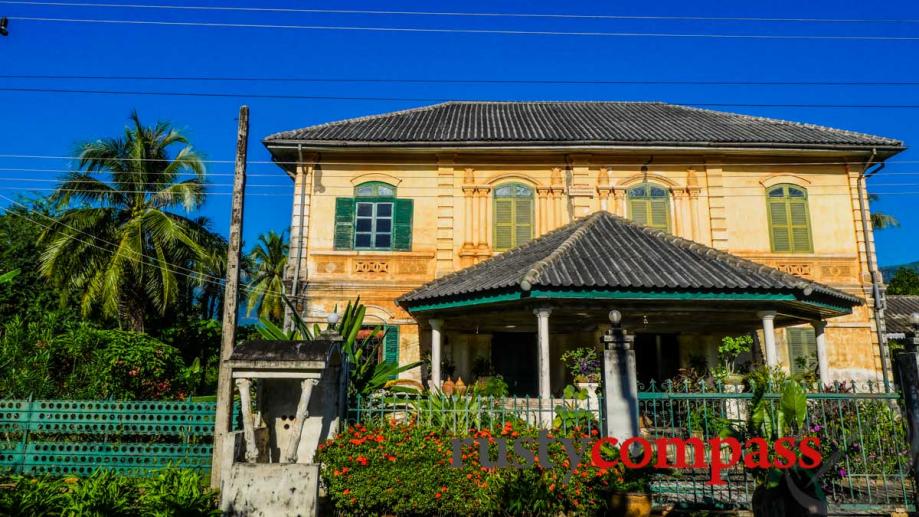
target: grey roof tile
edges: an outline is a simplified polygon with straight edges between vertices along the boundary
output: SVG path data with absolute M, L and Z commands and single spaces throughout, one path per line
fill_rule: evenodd
M 519 247 L 498 255 L 479 264 L 437 279 L 401 297 L 399 303 L 407 306 L 491 291 L 569 288 L 573 289 L 590 288 L 614 290 L 663 290 L 686 291 L 700 290 L 802 293 L 805 298 L 814 294 L 844 306 L 861 304 L 861 299 L 824 285 L 809 281 L 661 231 L 644 227 L 605 211 L 600 211 L 562 227 Z
M 919 312 L 919 296 L 913 295 L 889 295 L 886 297 L 887 305 L 885 316 L 886 329 L 888 333 L 911 335 L 913 332 L 910 322 L 910 315 L 915 312 Z
M 548 102 L 485 102 L 455 101 L 406 110 L 337 121 L 269 135 L 264 141 L 267 145 L 286 141 L 319 145 L 443 145 L 460 146 L 513 144 L 518 145 L 644 145 L 767 147 L 785 146 L 870 148 L 877 147 L 895 150 L 903 148 L 902 142 L 888 138 L 820 126 L 656 102 L 602 102 L 598 101 Z

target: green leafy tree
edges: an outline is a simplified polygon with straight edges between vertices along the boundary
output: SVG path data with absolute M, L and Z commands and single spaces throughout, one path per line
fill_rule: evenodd
M 900 267 L 896 272 L 887 285 L 887 294 L 900 295 L 919 295 L 919 273 L 915 270 L 910 268 Z
M 205 166 L 183 135 L 163 122 L 145 127 L 135 112 L 122 136 L 85 143 L 79 148 L 79 168 L 65 177 L 52 196 L 61 213 L 40 238 L 45 247 L 40 258 L 42 273 L 57 284 L 70 285 L 81 292 L 81 308 L 84 316 L 97 311 L 106 317 L 116 318 L 134 330 L 144 330 L 148 312 L 162 315 L 179 299 L 186 276 L 176 266 L 206 255 L 201 243 L 207 229 L 176 211 L 191 212 L 200 207 L 205 197 Z M 170 150 L 180 147 L 174 155 Z
M 248 293 L 247 314 L 251 314 L 255 306 L 259 307 L 258 314 L 261 319 L 268 319 L 277 323 L 283 318 L 285 305 L 282 296 L 284 289 L 284 273 L 287 265 L 289 246 L 285 240 L 283 233 L 279 234 L 270 230 L 267 234 L 260 235 L 257 244 L 249 254 L 249 259 L 251 263 L 249 275 L 250 279 L 247 286 Z

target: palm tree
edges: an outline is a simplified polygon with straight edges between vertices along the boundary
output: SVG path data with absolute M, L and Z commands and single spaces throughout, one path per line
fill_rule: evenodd
M 248 295 L 247 314 L 251 314 L 254 307 L 259 306 L 258 314 L 260 318 L 279 321 L 283 318 L 285 307 L 282 295 L 284 288 L 283 280 L 288 258 L 289 245 L 284 238 L 283 232 L 279 234 L 273 231 L 259 236 L 258 243 L 250 253 L 251 268 L 249 281 L 247 285 Z
M 147 311 L 153 310 L 162 315 L 178 298 L 189 273 L 182 265 L 205 254 L 199 240 L 206 229 L 177 211 L 191 212 L 200 207 L 205 197 L 205 166 L 183 135 L 162 121 L 152 126 L 144 126 L 136 113 L 132 113 L 129 124 L 120 137 L 85 143 L 79 147 L 79 168 L 65 177 L 51 197 L 61 211 L 55 221 L 40 237 L 45 247 L 40 258 L 40 270 L 53 282 L 72 285 L 81 292 L 81 309 L 85 316 L 97 311 L 106 317 L 116 318 L 134 330 L 143 331 Z M 181 146 L 173 157 L 170 151 L 174 146 Z
M 900 226 L 899 220 L 894 216 L 881 212 L 871 212 L 871 223 L 874 230 L 882 230 L 890 228 L 895 228 Z M 876 202 L 880 199 L 878 194 L 869 193 L 868 198 L 869 202 Z

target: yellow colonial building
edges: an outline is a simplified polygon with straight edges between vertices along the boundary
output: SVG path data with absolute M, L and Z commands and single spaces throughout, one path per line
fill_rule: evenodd
M 620 309 L 626 329 L 635 334 L 639 380 L 667 378 L 691 363 L 715 365 L 720 338 L 756 331 L 755 358 L 796 370 L 813 367 L 825 379 L 883 380 L 888 373 L 879 285 L 864 180 L 889 157 L 905 149 L 897 140 L 825 127 L 658 103 L 614 102 L 453 102 L 335 122 L 270 135 L 263 142 L 295 184 L 288 280 L 305 316 L 321 322 L 329 311 L 359 296 L 368 307 L 368 323 L 390 325 L 384 357 L 404 363 L 435 357 L 430 367 L 410 374 L 471 380 L 486 367 L 505 376 L 515 394 L 557 393 L 569 380 L 559 358 L 566 349 L 597 344 L 610 308 Z

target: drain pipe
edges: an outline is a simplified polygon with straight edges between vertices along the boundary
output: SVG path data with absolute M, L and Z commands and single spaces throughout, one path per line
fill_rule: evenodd
M 873 307 L 878 338 L 883 380 L 886 392 L 890 390 L 889 365 L 889 352 L 887 344 L 885 318 L 884 312 L 885 304 L 881 288 L 882 280 L 877 265 L 873 247 L 869 238 L 870 226 L 869 217 L 867 212 L 866 183 L 867 179 L 874 175 L 885 167 L 885 162 L 874 163 L 874 159 L 877 153 L 874 148 L 871 155 L 862 169 L 857 182 L 859 207 L 860 211 L 866 257 L 872 284 Z M 869 172 L 868 169 L 876 164 L 874 169 Z
M 295 306 L 299 307 L 298 300 L 298 296 L 304 247 L 303 243 L 305 212 L 305 202 L 307 182 L 309 176 L 308 172 L 303 173 L 304 162 L 302 144 L 298 144 L 298 176 L 302 174 L 303 176 L 300 183 L 299 196 L 299 200 L 300 212 L 298 218 L 298 227 L 297 240 L 296 261 L 293 272 L 291 289 L 290 293 L 291 299 Z M 285 331 L 290 331 L 293 327 L 293 322 L 290 305 L 285 305 L 285 323 L 284 327 Z

